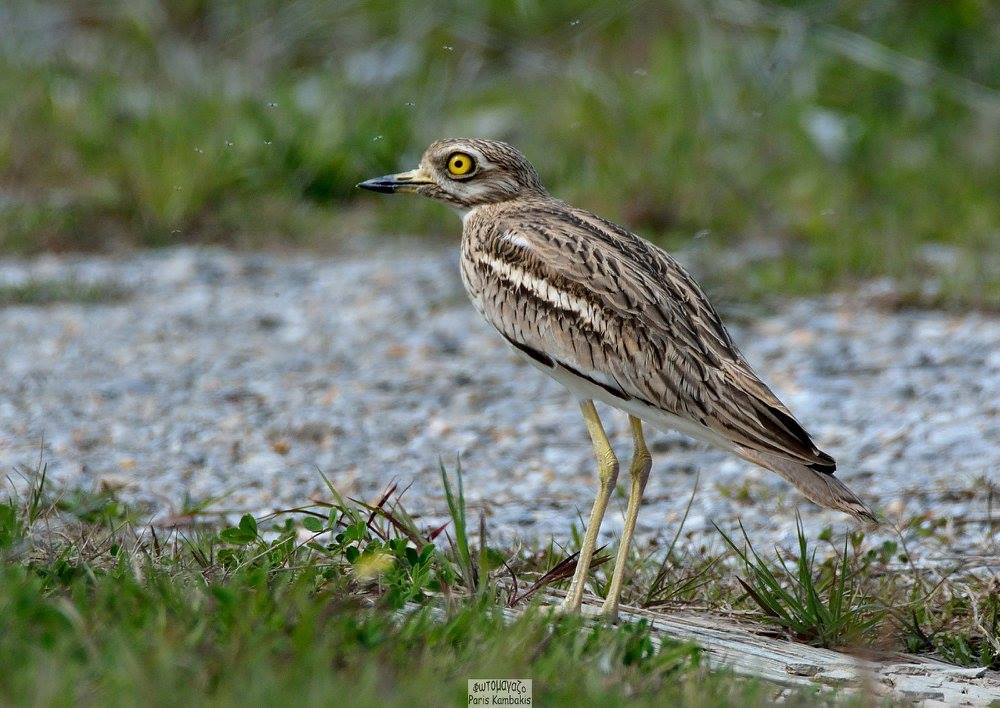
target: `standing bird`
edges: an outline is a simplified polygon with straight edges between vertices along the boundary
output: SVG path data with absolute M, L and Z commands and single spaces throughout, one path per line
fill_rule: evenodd
M 743 359 L 716 311 L 690 275 L 666 252 L 614 223 L 549 196 L 525 155 L 507 143 L 478 139 L 449 139 L 431 143 L 416 170 L 367 180 L 357 186 L 381 193 L 412 192 L 446 203 L 458 210 L 463 222 L 460 265 L 462 281 L 476 309 L 525 359 L 577 394 L 599 467 L 599 486 L 570 588 L 562 606 L 566 611 L 579 611 L 600 526 L 619 472 L 618 462 L 594 405 L 595 398 L 628 414 L 634 446 L 630 468 L 631 486 L 614 572 L 602 613 L 616 620 L 625 564 L 652 459 L 643 437 L 643 421 L 659 429 L 678 430 L 780 474 L 813 502 L 874 522 L 872 510 L 834 476 L 835 459 L 820 450 L 793 416 Z

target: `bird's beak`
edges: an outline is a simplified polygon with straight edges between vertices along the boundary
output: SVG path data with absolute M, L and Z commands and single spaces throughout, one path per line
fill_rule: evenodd
M 357 184 L 357 187 L 381 193 L 410 192 L 416 191 L 419 186 L 433 183 L 431 176 L 423 168 L 419 167 L 417 169 L 396 174 L 387 175 L 367 180 Z

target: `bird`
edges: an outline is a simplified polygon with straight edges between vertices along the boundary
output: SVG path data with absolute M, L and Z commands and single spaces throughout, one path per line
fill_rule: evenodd
M 597 491 L 570 585 L 560 610 L 579 613 L 602 520 L 619 474 L 619 463 L 594 403 L 600 401 L 627 414 L 633 443 L 628 500 L 613 573 L 601 611 L 608 620 L 617 621 L 627 557 L 653 459 L 644 438 L 644 422 L 656 429 L 679 431 L 781 475 L 813 503 L 847 513 L 860 521 L 878 523 L 872 509 L 835 476 L 836 460 L 820 449 L 799 422 L 747 363 L 714 307 L 691 275 L 666 251 L 615 223 L 549 195 L 530 161 L 515 146 L 496 140 L 467 138 L 436 140 L 426 149 L 416 169 L 366 180 L 356 186 L 379 193 L 413 193 L 451 206 L 461 216 L 460 277 L 475 308 L 517 354 L 576 395 L 599 469 Z

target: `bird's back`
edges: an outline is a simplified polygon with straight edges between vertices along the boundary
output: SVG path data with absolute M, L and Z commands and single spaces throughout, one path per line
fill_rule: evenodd
M 477 309 L 508 341 L 546 367 L 592 381 L 621 401 L 634 401 L 704 428 L 708 439 L 721 436 L 739 452 L 747 449 L 759 457 L 782 459 L 825 474 L 834 472 L 835 460 L 818 449 L 801 425 L 744 360 L 713 306 L 690 275 L 668 253 L 612 222 L 554 199 L 538 198 L 477 207 L 465 218 L 462 251 L 462 277 Z

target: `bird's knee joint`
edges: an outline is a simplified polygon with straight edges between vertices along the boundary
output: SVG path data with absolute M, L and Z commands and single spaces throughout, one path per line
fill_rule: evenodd
M 612 452 L 611 454 L 601 455 L 598 461 L 600 481 L 604 483 L 617 479 L 619 471 L 619 464 L 617 459 Z
M 651 454 L 647 451 L 640 450 L 635 453 L 632 466 L 633 469 L 639 471 L 643 470 L 647 471 L 650 469 L 652 462 Z

